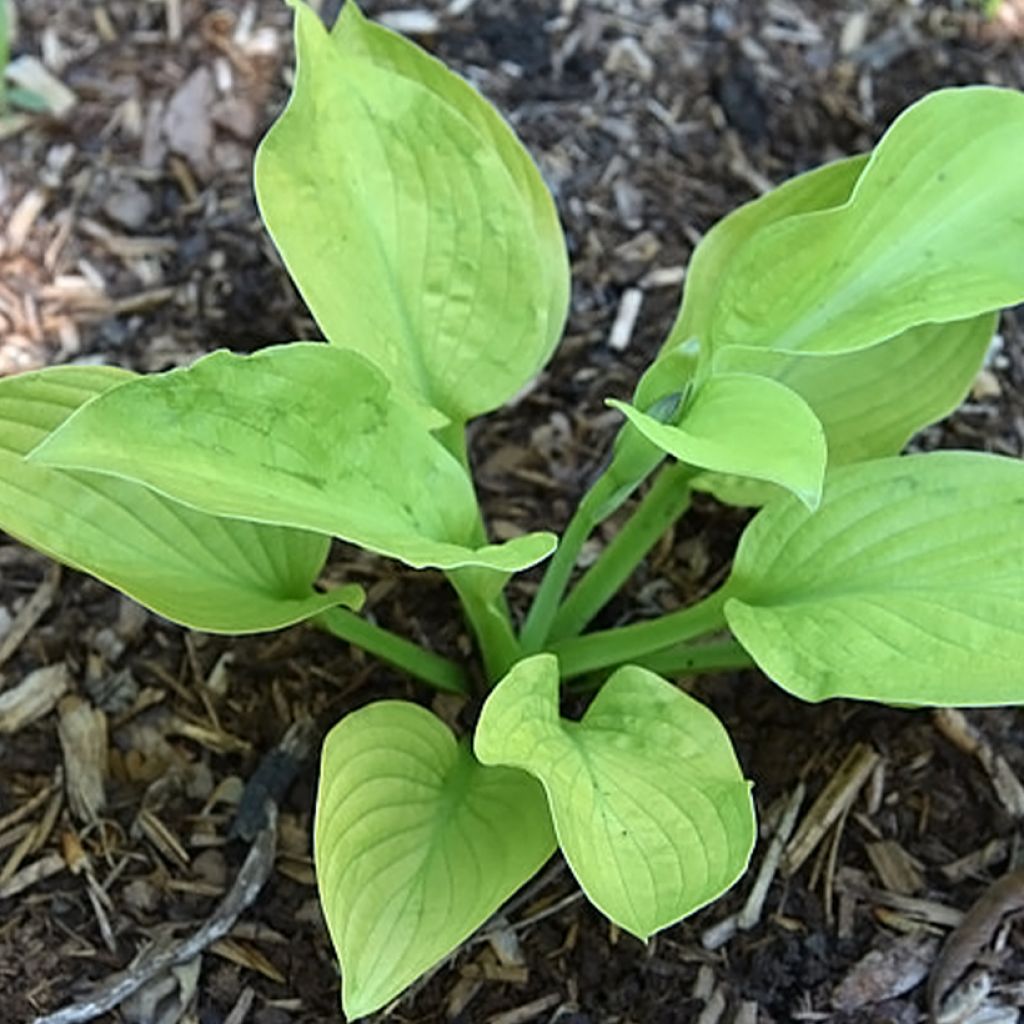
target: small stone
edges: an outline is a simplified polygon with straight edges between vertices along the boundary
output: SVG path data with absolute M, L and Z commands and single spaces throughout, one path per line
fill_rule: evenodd
M 113 221 L 127 230 L 135 231 L 142 227 L 150 218 L 153 212 L 153 203 L 148 193 L 135 181 L 127 180 L 117 183 L 103 205 L 104 212 Z

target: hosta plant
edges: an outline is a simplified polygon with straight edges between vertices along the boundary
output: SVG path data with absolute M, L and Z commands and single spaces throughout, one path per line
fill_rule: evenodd
M 254 173 L 264 221 L 327 342 L 295 341 L 246 356 L 219 350 L 187 368 L 145 377 L 106 367 L 63 366 L 0 381 L 0 525 L 16 538 L 117 587 L 166 617 L 200 630 L 244 634 L 310 620 L 439 689 L 486 696 L 472 731 L 459 736 L 421 704 L 382 700 L 348 714 L 326 738 L 314 834 L 323 911 L 340 960 L 344 1010 L 353 1019 L 383 1006 L 468 937 L 559 848 L 587 896 L 612 921 L 643 940 L 716 898 L 744 872 L 756 834 L 750 790 L 720 722 L 670 680 L 687 673 L 753 664 L 803 700 L 850 697 L 909 705 L 996 705 L 1024 700 L 1024 463 L 983 453 L 898 454 L 910 437 L 960 403 L 986 355 L 999 309 L 1024 300 L 1024 94 L 984 86 L 939 91 L 903 112 L 873 151 L 810 171 L 732 213 L 706 234 L 692 257 L 678 320 L 628 403 L 608 457 L 560 538 L 548 529 L 493 543 L 476 500 L 466 448 L 466 423 L 503 405 L 546 365 L 563 330 L 570 294 L 567 253 L 553 203 L 536 168 L 506 123 L 470 86 L 410 42 L 366 21 L 350 1 L 330 32 L 306 6 L 296 8 L 297 71 L 291 101 L 260 147 Z M 708 596 L 679 595 L 680 610 L 613 629 L 587 629 L 697 491 L 760 508 L 743 534 L 726 581 Z M 323 592 L 317 585 L 332 537 L 448 578 L 476 638 L 480 664 L 460 664 L 377 626 L 355 584 Z M 632 514 L 590 568 L 573 576 L 584 540 L 637 492 Z M 513 615 L 503 594 L 511 575 L 547 562 L 531 607 Z M 578 721 L 559 709 L 567 681 L 592 698 Z

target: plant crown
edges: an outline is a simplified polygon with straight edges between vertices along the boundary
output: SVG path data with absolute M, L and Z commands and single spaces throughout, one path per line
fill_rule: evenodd
M 721 723 L 665 677 L 755 663 L 779 686 L 808 701 L 852 697 L 905 705 L 992 705 L 1024 700 L 1024 463 L 1001 456 L 960 451 L 899 455 L 910 436 L 958 406 L 984 360 L 1000 308 L 1024 301 L 1024 95 L 990 86 L 939 90 L 904 111 L 873 150 L 805 173 L 727 216 L 704 237 L 691 260 L 679 317 L 630 401 L 611 401 L 625 418 L 608 459 L 560 538 L 543 532 L 490 542 L 469 474 L 466 422 L 502 406 L 546 365 L 562 333 L 571 293 L 566 249 L 551 195 L 515 134 L 478 92 L 412 43 L 367 21 L 350 1 L 329 33 L 309 7 L 296 6 L 297 71 L 292 97 L 258 151 L 254 176 L 263 219 L 327 342 L 288 342 L 248 356 L 218 351 L 183 369 L 141 377 L 111 367 L 61 366 L 0 381 L 0 526 L 25 543 L 113 585 L 162 615 L 197 630 L 245 634 L 309 620 L 444 691 L 490 690 L 471 735 L 460 738 L 423 706 L 397 700 L 371 703 L 337 723 L 324 745 L 314 840 L 319 892 L 342 969 L 343 1009 L 353 1019 L 382 1007 L 461 943 L 560 848 L 586 895 L 612 921 L 643 940 L 717 898 L 743 874 L 756 838 L 751 793 Z M 586 629 L 697 491 L 760 509 L 743 534 L 728 579 L 714 592 L 657 618 L 595 632 Z M 483 668 L 474 673 L 361 617 L 361 587 L 316 588 L 332 537 L 450 580 L 478 642 Z M 583 541 L 651 478 L 630 519 L 570 589 Z M 519 630 L 502 595 L 510 576 L 548 559 L 546 573 Z M 598 691 L 578 722 L 560 714 L 560 692 L 575 678 L 574 692 Z

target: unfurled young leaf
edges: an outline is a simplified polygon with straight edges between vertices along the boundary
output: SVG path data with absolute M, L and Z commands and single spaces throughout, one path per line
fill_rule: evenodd
M 778 499 L 760 512 L 743 535 L 727 590 L 726 617 L 733 632 L 767 674 L 785 689 L 813 701 L 839 696 L 915 705 L 983 705 L 1024 703 L 1024 462 L 975 452 L 937 452 L 849 466 L 829 475 L 820 508 L 813 514 L 789 496 Z
M 170 619 L 205 631 L 235 633 L 276 629 L 303 620 L 337 603 L 357 608 L 362 600 L 361 588 L 350 585 L 323 595 L 312 590 L 327 554 L 327 539 L 312 533 L 219 518 L 193 510 L 137 484 L 89 473 L 57 470 L 22 458 L 85 403 L 134 378 L 130 373 L 105 367 L 59 367 L 0 380 L 0 528 L 64 563 L 97 576 Z
M 530 775 L 514 769 L 482 766 L 439 719 L 419 706 L 399 701 L 382 701 L 348 715 L 328 735 L 323 751 L 315 830 L 315 855 L 319 890 L 330 933 L 342 965 L 343 1005 L 349 1020 L 380 1009 L 420 975 L 458 946 L 548 859 L 556 846 L 542 788 Z
M 919 326 L 872 348 L 826 356 L 731 346 L 722 351 L 725 364 L 768 376 L 792 389 L 806 401 L 824 426 L 830 467 L 897 454 L 914 434 L 953 411 L 962 402 L 982 365 L 996 327 L 997 315 L 985 314 L 971 320 Z M 708 490 L 721 500 L 740 505 L 762 505 L 779 493 L 779 488 L 750 479 L 703 473 L 692 482 L 696 488 Z
M 769 378 L 746 374 L 717 374 L 698 386 L 679 416 L 668 424 L 621 402 L 609 401 L 649 440 L 679 460 L 712 471 L 739 475 L 776 483 L 796 494 L 811 509 L 819 501 L 828 453 L 822 425 L 806 402 L 794 391 Z
M 535 168 L 512 134 L 478 94 L 408 42 L 365 23 L 354 9 L 344 14 L 332 38 L 312 10 L 300 3 L 296 9 L 297 79 L 289 106 L 262 143 L 256 162 L 256 188 L 263 216 L 304 298 L 331 343 L 361 352 L 378 365 L 398 388 L 457 423 L 502 405 L 543 366 L 560 337 L 568 303 L 567 257 L 554 207 Z
M 652 672 L 632 666 L 622 667 L 607 681 L 579 723 L 559 718 L 559 665 L 552 655 L 539 655 L 520 662 L 489 696 L 478 724 L 473 748 L 484 764 L 516 766 L 536 776 L 545 787 L 558 840 L 572 871 L 591 901 L 614 922 L 641 939 L 677 921 L 721 894 L 744 872 L 756 835 L 750 793 L 724 730 L 710 711 Z
M 706 339 L 713 350 L 735 344 L 804 352 L 837 353 L 869 347 L 917 325 L 967 319 L 1024 300 L 1024 234 L 1019 227 L 1024 197 L 1024 93 L 980 86 L 937 91 L 910 107 L 892 124 L 859 177 L 851 197 L 843 206 L 787 218 L 758 233 L 725 267 Z
M 395 399 L 381 373 L 357 353 L 315 343 L 295 343 L 244 356 L 218 351 L 188 368 L 134 380 L 104 394 L 74 415 L 33 452 L 30 461 L 36 465 L 89 470 L 140 483 L 203 512 L 336 536 L 417 567 L 479 565 L 506 571 L 519 570 L 547 556 L 554 543 L 551 534 L 531 534 L 500 545 L 476 546 L 477 512 L 472 486 L 462 467 L 426 429 L 408 405 Z M 125 432 L 132 431 L 131 445 L 124 444 Z

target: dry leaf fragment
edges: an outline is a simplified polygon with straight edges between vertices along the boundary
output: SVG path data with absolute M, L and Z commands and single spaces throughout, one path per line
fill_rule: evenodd
M 919 931 L 902 937 L 881 949 L 872 950 L 859 960 L 836 987 L 831 998 L 834 1009 L 843 1012 L 855 1011 L 867 1005 L 895 998 L 913 989 L 924 980 L 937 946 L 937 940 Z

